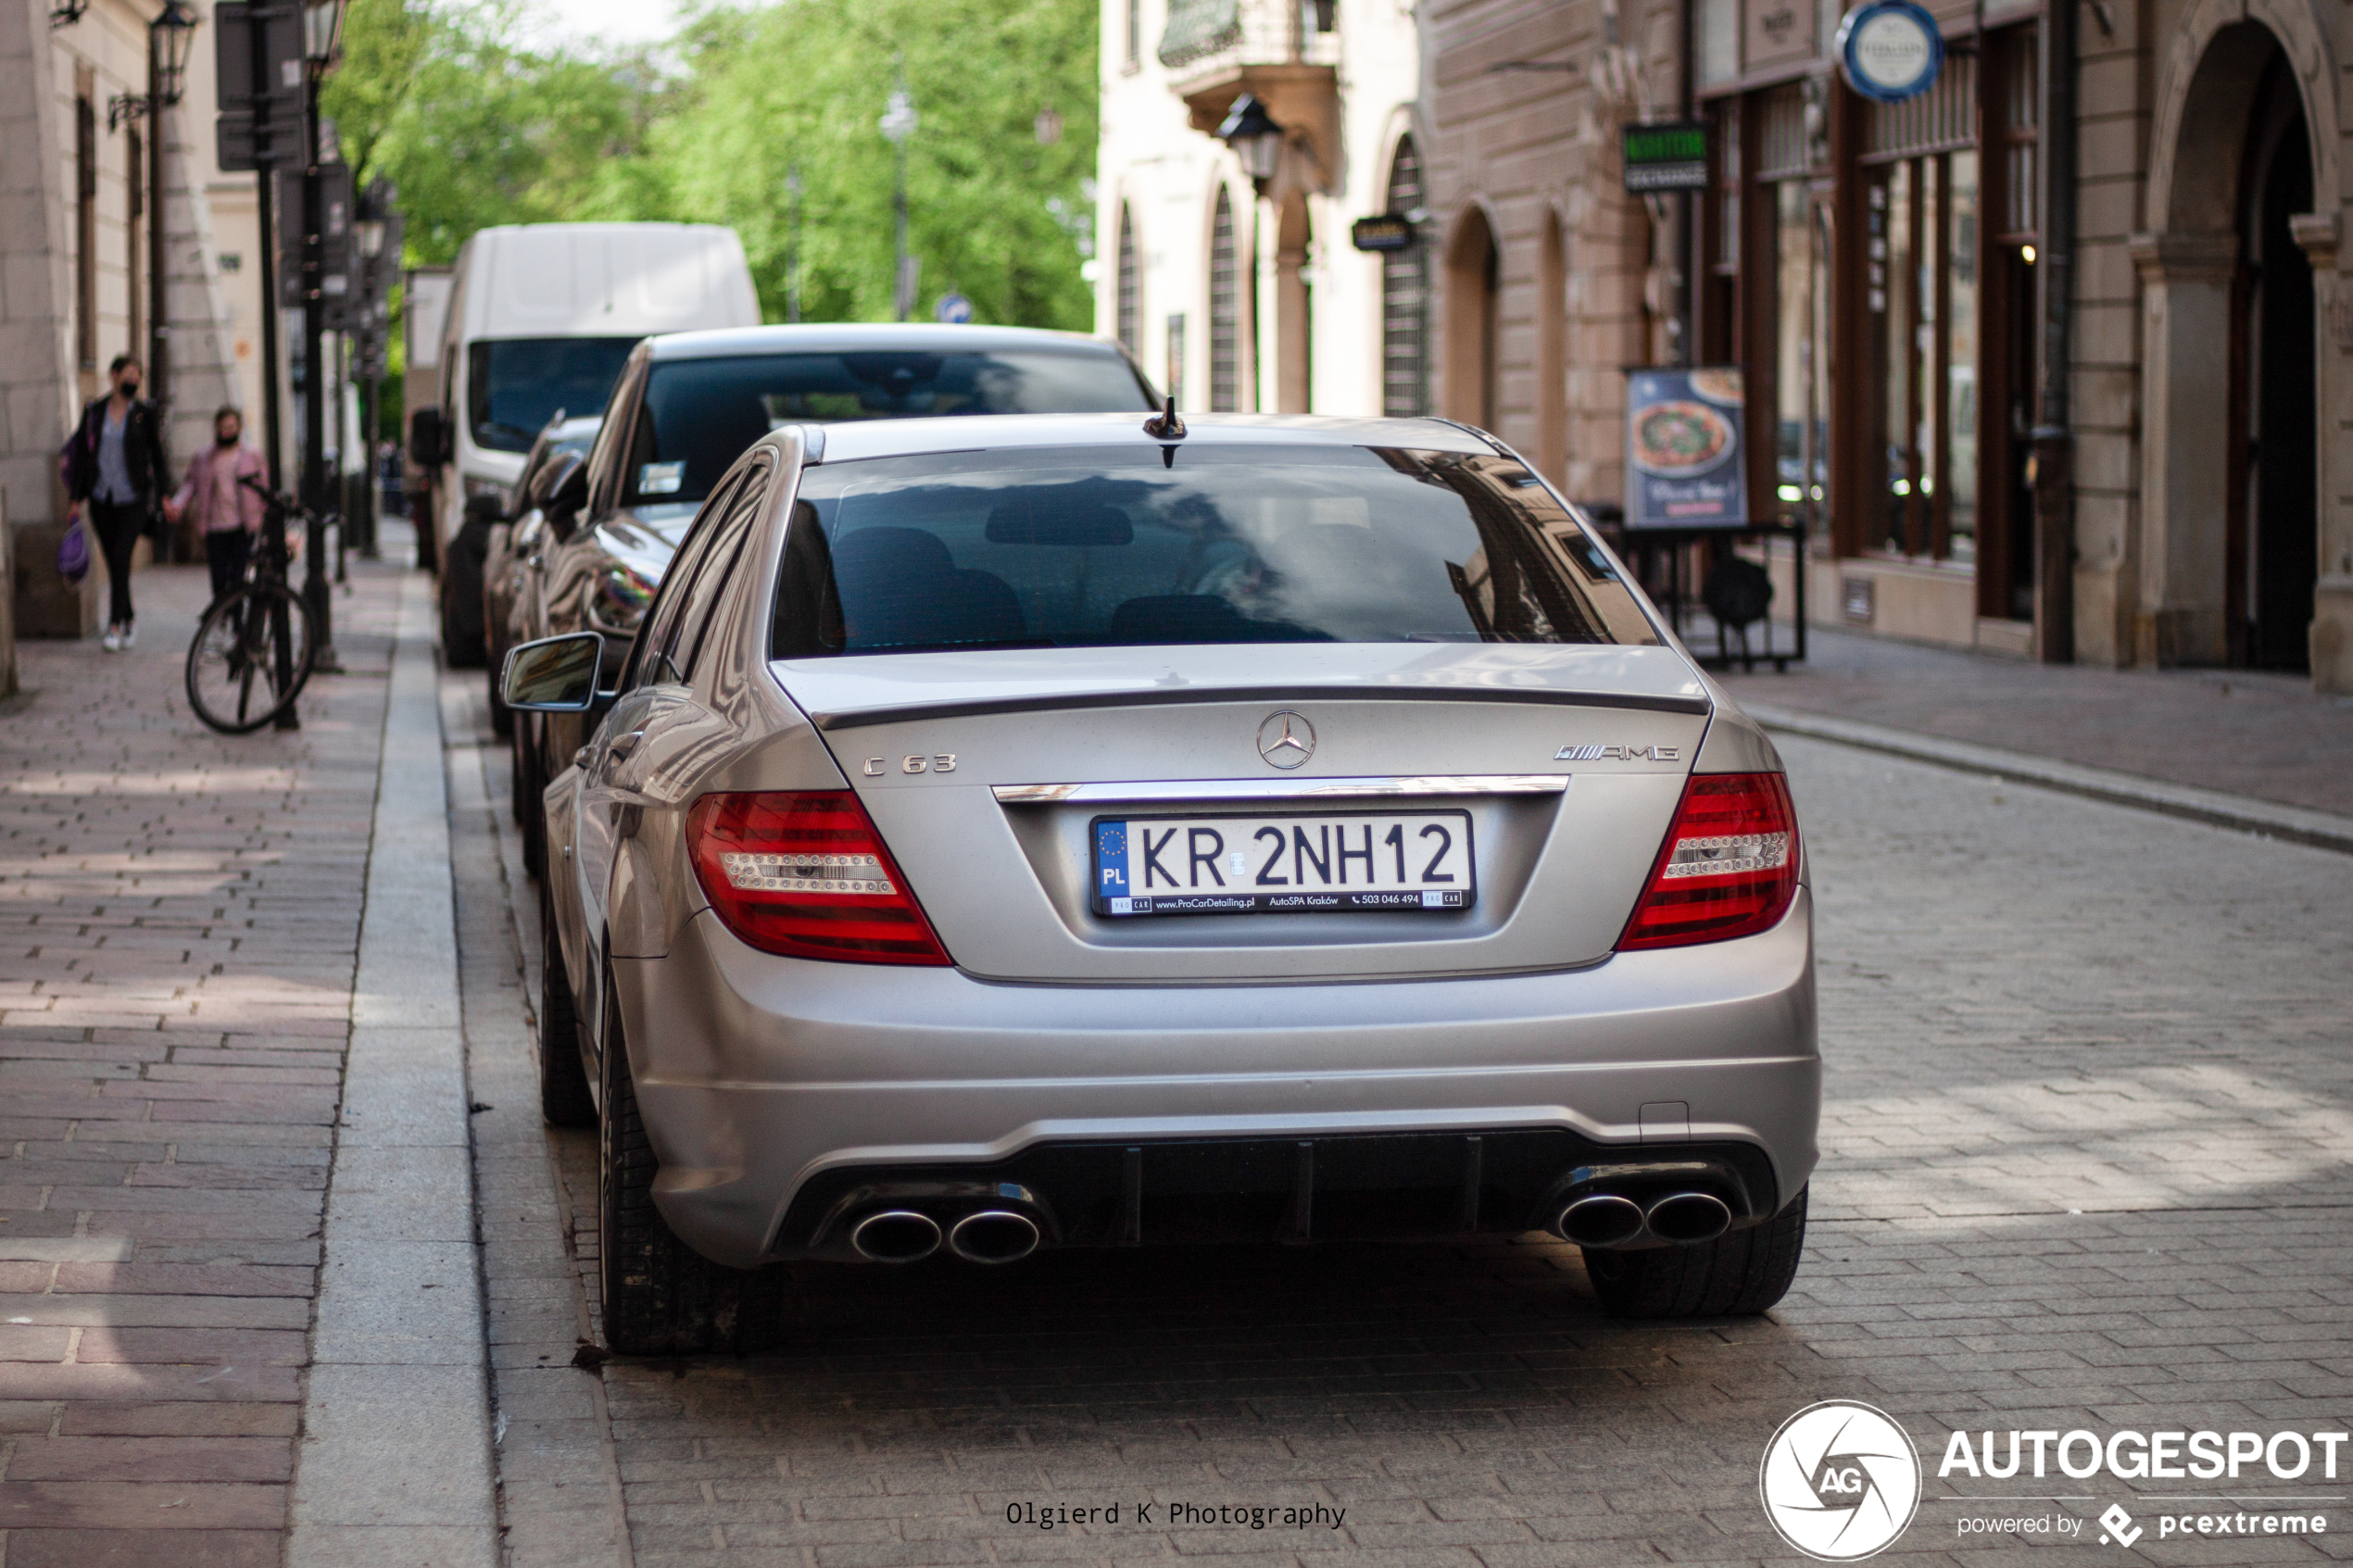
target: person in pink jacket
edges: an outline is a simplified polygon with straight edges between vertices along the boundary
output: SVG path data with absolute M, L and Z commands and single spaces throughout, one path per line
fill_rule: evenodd
M 205 542 L 214 599 L 221 597 L 242 580 L 253 544 L 265 519 L 264 498 L 239 482 L 245 478 L 264 481 L 265 466 L 260 452 L 242 443 L 242 415 L 236 408 L 224 405 L 215 415 L 215 445 L 198 453 L 191 461 L 185 483 L 166 503 L 167 514 L 174 522 L 190 516 Z

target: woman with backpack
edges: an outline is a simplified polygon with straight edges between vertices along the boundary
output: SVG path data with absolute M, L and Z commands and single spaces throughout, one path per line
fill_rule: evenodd
M 68 443 L 69 524 L 77 520 L 86 508 L 107 565 L 110 597 L 109 622 L 102 643 L 107 652 L 131 647 L 135 640 L 134 613 L 130 584 L 132 551 L 170 483 L 155 406 L 137 397 L 144 368 L 135 357 L 123 354 L 109 365 L 112 391 L 86 405 L 74 435 Z

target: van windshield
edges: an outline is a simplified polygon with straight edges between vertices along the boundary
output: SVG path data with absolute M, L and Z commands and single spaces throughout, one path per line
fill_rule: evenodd
M 560 410 L 576 417 L 600 413 L 639 337 L 498 340 L 474 343 L 469 345 L 467 403 L 472 437 L 477 447 L 523 454 Z
M 1000 349 L 974 352 L 875 351 L 812 352 L 658 361 L 649 372 L 625 473 L 624 505 L 698 502 L 748 446 L 786 424 L 967 415 L 1148 411 L 1154 406 L 1151 392 L 1124 356 L 1105 345 L 1060 350 Z
M 1655 644 L 1659 638 L 1604 551 L 1530 470 L 1509 458 L 1436 451 L 1307 445 L 1163 447 L 1137 442 L 1133 450 L 1100 447 L 987 451 L 819 464 L 804 471 L 787 534 L 774 621 L 773 657 L 786 659 L 924 650 L 1302 642 Z

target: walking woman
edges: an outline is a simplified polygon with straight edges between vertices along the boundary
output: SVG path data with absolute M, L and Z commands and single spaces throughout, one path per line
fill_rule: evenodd
M 266 518 L 264 498 L 240 482 L 264 477 L 262 454 L 242 442 L 242 414 L 234 406 L 222 406 L 215 415 L 215 445 L 199 452 L 191 461 L 184 484 L 163 504 L 168 518 L 176 523 L 188 516 L 204 542 L 215 601 L 242 581 L 254 542 Z
M 108 652 L 132 646 L 136 636 L 131 586 L 132 555 L 169 483 L 156 409 L 138 398 L 143 367 L 135 357 L 120 355 L 108 368 L 113 390 L 87 405 L 69 450 L 69 523 L 86 508 L 107 564 L 110 596 L 109 622 L 102 644 Z

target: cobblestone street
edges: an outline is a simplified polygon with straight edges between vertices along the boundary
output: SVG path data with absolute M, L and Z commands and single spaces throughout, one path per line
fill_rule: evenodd
M 1046 1256 L 1016 1269 L 801 1270 L 798 1323 L 781 1349 L 746 1359 L 555 1372 L 533 1384 L 542 1423 L 511 1430 L 500 1452 L 514 1562 L 584 1562 L 585 1525 L 623 1500 L 635 1563 L 871 1565 L 1019 1562 L 1542 1565 L 1792 1561 L 1757 1505 L 1758 1456 L 1786 1416 L 1828 1397 L 1875 1403 L 1910 1431 L 1928 1468 L 1926 1500 L 1894 1553 L 1923 1561 L 2117 1560 L 2093 1517 L 2120 1500 L 2146 1523 L 2153 1505 L 2119 1480 L 1938 1481 L 1934 1465 L 1952 1429 L 2346 1429 L 2353 1384 L 2352 1052 L 2353 897 L 2342 857 L 1811 742 L 1784 743 L 1818 884 L 1828 1103 L 1810 1243 L 1795 1292 L 1768 1320 L 1657 1328 L 1602 1319 L 1573 1249 L 1554 1245 Z M 488 1261 L 493 1323 L 538 1324 L 515 1367 L 547 1367 L 595 1303 L 549 1304 L 547 1236 Z M 2135 1549 L 2146 1561 L 2221 1564 L 2353 1556 L 2353 1537 L 2162 1541 L 2152 1529 Z M 497 822 L 511 885 L 522 885 L 504 816 L 503 754 L 472 750 L 479 678 L 445 677 L 445 712 L 484 775 L 469 830 Z M 535 946 L 530 912 L 511 925 L 488 887 L 460 900 L 469 955 Z M 592 1139 L 550 1138 L 565 1191 L 541 1211 L 581 1231 L 595 1183 Z M 2027 1512 L 2080 1522 L 2079 1547 L 1963 1538 L 1960 1523 Z M 2321 1511 L 2342 1531 L 2348 1484 L 2279 1483 L 2256 1471 L 2246 1506 Z M 519 1005 L 522 971 L 484 960 L 468 970 L 469 1022 Z M 1305 1530 L 1171 1518 L 1175 1508 L 1325 1509 Z M 1049 1511 L 1117 1505 L 1120 1523 L 1043 1527 Z

